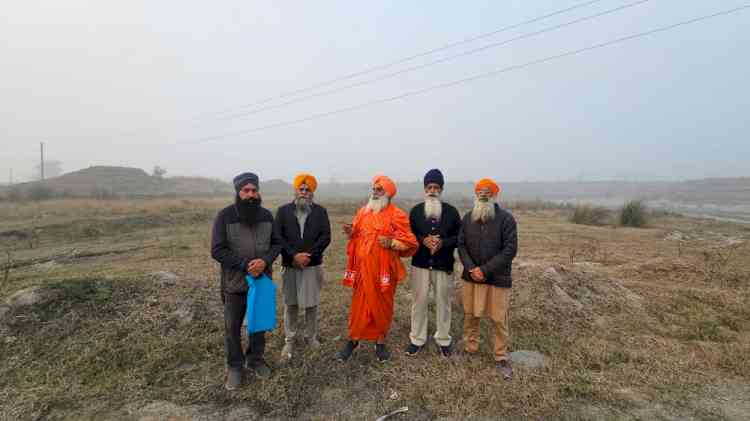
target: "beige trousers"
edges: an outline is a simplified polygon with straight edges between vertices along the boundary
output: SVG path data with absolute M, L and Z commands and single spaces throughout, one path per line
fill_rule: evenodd
M 511 289 L 491 286 L 486 284 L 480 284 L 464 281 L 463 286 L 464 330 L 463 335 L 464 345 L 466 353 L 474 353 L 479 350 L 480 338 L 480 321 L 482 317 L 489 316 L 493 324 L 494 344 L 494 357 L 496 361 L 507 360 L 508 356 L 507 347 L 510 334 L 509 317 Z
M 454 276 L 444 271 L 424 269 L 412 266 L 411 271 L 412 304 L 411 313 L 411 323 L 410 340 L 413 345 L 422 346 L 427 342 L 428 326 L 428 316 L 429 293 L 430 283 L 434 284 L 435 290 L 436 316 L 436 331 L 434 335 L 435 342 L 441 346 L 449 346 L 452 341 L 450 333 L 452 311 L 451 306 Z

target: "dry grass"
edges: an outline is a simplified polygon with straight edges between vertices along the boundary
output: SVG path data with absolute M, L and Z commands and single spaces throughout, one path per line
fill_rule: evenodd
M 0 230 L 40 231 L 38 245 L 32 249 L 8 237 L 0 240 L 16 261 L 67 254 L 68 258 L 11 269 L 0 290 L 2 300 L 23 288 L 37 285 L 48 298 L 43 304 L 10 308 L 0 323 L 0 419 L 137 419 L 149 402 L 172 402 L 170 409 L 224 417 L 233 408 L 243 407 L 262 417 L 330 419 L 372 419 L 405 405 L 410 413 L 395 419 L 473 418 L 550 419 L 721 419 L 750 414 L 745 386 L 750 378 L 750 255 L 746 244 L 750 231 L 739 225 L 686 218 L 656 217 L 645 230 L 570 224 L 564 211 L 546 208 L 514 209 L 520 232 L 520 253 L 516 263 L 512 318 L 512 349 L 538 350 L 552 358 L 549 367 L 532 371 L 518 367 L 516 379 L 502 383 L 490 358 L 490 342 L 483 342 L 481 356 L 458 355 L 448 360 L 438 357 L 434 347 L 412 359 L 401 354 L 408 341 L 410 294 L 408 281 L 400 286 L 396 298 L 396 315 L 389 339 L 394 358 L 388 364 L 378 364 L 369 346 L 361 347 L 346 365 L 333 360 L 345 337 L 350 292 L 338 283 L 344 264 L 344 240 L 338 227 L 351 217 L 357 203 L 327 203 L 334 227 L 334 241 L 327 255 L 320 324 L 324 347 L 275 370 L 273 377 L 231 394 L 223 390 L 223 329 L 215 266 L 208 255 L 210 217 L 227 201 L 213 199 L 177 200 L 61 201 L 0 207 Z M 268 336 L 267 358 L 276 363 L 283 341 L 280 328 Z M 453 334 L 460 348 L 462 313 L 457 297 L 453 305 Z M 169 270 L 180 278 L 174 283 L 159 281 L 148 273 Z M 283 198 L 265 200 L 274 209 Z M 95 254 L 116 249 L 127 253 Z

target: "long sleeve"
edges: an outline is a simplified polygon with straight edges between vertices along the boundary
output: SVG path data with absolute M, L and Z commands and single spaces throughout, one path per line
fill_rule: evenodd
M 268 253 L 261 257 L 265 262 L 269 269 L 273 263 L 273 261 L 277 258 L 281 251 L 283 246 L 283 241 L 280 234 L 280 230 L 278 224 L 274 221 L 272 225 L 272 229 L 270 243 L 270 247 Z
M 277 211 L 274 223 L 278 228 L 279 235 L 280 237 L 282 250 L 289 256 L 295 256 L 296 251 L 287 239 L 286 227 L 284 223 L 284 208 L 280 207 Z
M 506 265 L 511 262 L 516 255 L 517 251 L 517 225 L 515 219 L 511 216 L 509 216 L 501 227 L 502 231 L 503 244 L 499 253 L 493 257 L 482 266 L 482 271 L 485 273 L 494 272 L 500 267 Z
M 469 271 L 473 270 L 477 266 L 469 254 L 466 245 L 465 233 L 466 225 L 464 222 L 461 227 L 457 239 L 457 246 L 459 254 L 460 259 L 465 269 Z
M 397 244 L 396 248 L 400 257 L 410 257 L 414 255 L 418 248 L 419 244 L 415 235 L 411 230 L 408 218 L 404 211 L 399 210 L 394 211 L 392 223 L 394 230 L 394 236 L 393 240 Z
M 455 212 L 451 212 L 450 218 L 452 222 L 446 237 L 442 238 L 442 248 L 456 248 L 458 241 L 458 236 L 461 229 L 461 220 L 459 215 Z
M 211 255 L 213 259 L 220 263 L 223 267 L 241 272 L 245 272 L 247 267 L 248 262 L 237 255 L 231 250 L 228 244 L 226 232 L 226 225 L 224 219 L 223 213 L 220 212 L 215 219 L 212 231 L 211 250 Z
M 414 234 L 417 240 L 418 244 L 423 244 L 425 237 L 419 230 L 418 219 L 418 206 L 416 206 L 411 209 L 409 216 L 409 222 L 411 230 Z
M 326 249 L 330 245 L 331 239 L 331 230 L 330 221 L 326 209 L 322 209 L 322 215 L 321 219 L 322 227 L 321 232 L 312 247 L 310 253 L 314 255 L 322 255 Z

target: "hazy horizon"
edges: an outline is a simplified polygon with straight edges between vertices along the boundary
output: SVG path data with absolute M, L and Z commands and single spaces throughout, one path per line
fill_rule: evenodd
M 441 167 L 449 182 L 471 181 L 488 175 L 505 182 L 542 181 L 675 181 L 708 178 L 749 176 L 750 139 L 746 116 L 750 103 L 745 80 L 750 71 L 750 9 L 612 46 L 409 97 L 321 117 L 309 117 L 388 98 L 547 57 L 743 5 L 741 1 L 691 2 L 652 0 L 607 15 L 362 86 L 285 105 L 287 101 L 374 78 L 633 3 L 629 1 L 605 0 L 562 14 L 308 92 L 258 104 L 264 100 L 564 9 L 583 1 L 431 2 L 429 6 L 391 1 L 368 4 L 330 1 L 297 4 L 274 2 L 127 2 L 70 0 L 64 3 L 10 1 L 0 22 L 0 125 L 0 180 L 7 182 L 11 168 L 16 182 L 28 181 L 39 158 L 39 142 L 45 142 L 46 159 L 61 161 L 65 173 L 100 164 L 133 167 L 150 172 L 155 164 L 167 168 L 167 176 L 201 176 L 229 180 L 240 171 L 253 170 L 263 178 L 290 181 L 297 171 L 313 172 L 321 181 L 362 182 L 381 172 L 401 181 L 418 181 L 427 169 Z M 239 118 L 220 118 L 211 112 L 243 113 L 279 104 L 278 108 Z

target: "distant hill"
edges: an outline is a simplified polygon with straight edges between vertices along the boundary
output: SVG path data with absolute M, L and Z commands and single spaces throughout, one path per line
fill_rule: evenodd
M 750 177 L 740 178 L 719 178 L 672 182 L 660 181 L 654 182 L 602 181 L 517 182 L 501 183 L 503 191 L 502 197 L 504 201 L 526 200 L 574 201 L 592 201 L 617 205 L 628 199 L 641 199 L 649 201 L 666 201 L 694 205 L 750 206 Z M 103 166 L 94 166 L 40 182 L 33 182 L 0 187 L 0 193 L 4 196 L 28 197 L 35 191 L 45 190 L 53 196 L 84 197 L 135 196 L 184 195 L 232 195 L 234 191 L 230 182 L 200 177 L 155 177 L 138 168 Z M 364 199 L 371 189 L 368 182 L 354 183 L 321 183 L 315 195 L 320 199 Z M 261 191 L 266 196 L 292 197 L 292 185 L 281 179 L 261 180 Z M 473 182 L 448 182 L 445 187 L 445 196 L 455 198 L 470 198 L 473 193 Z M 398 182 L 399 198 L 406 200 L 422 198 L 423 193 L 422 182 Z
M 515 182 L 501 183 L 503 200 L 552 200 L 565 201 L 588 200 L 605 200 L 620 201 L 626 199 L 661 200 L 699 204 L 750 205 L 750 178 L 716 178 L 684 181 L 665 182 L 591 181 L 529 182 Z M 369 183 L 347 183 L 343 184 L 322 184 L 319 188 L 317 196 L 325 198 L 366 197 L 370 188 Z M 444 194 L 455 197 L 469 197 L 473 195 L 473 182 L 455 182 L 446 184 Z M 416 182 L 398 182 L 399 197 L 406 199 L 417 198 L 423 196 L 423 184 Z
M 35 192 L 48 191 L 54 196 L 81 197 L 116 195 L 120 196 L 155 195 L 200 195 L 231 194 L 233 190 L 231 184 L 220 180 L 197 177 L 169 177 L 161 178 L 152 176 L 141 169 L 136 168 L 105 166 L 95 166 L 65 174 L 61 176 L 41 181 L 17 184 L 11 187 L 2 188 L 7 192 L 26 197 Z

